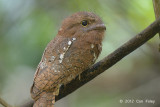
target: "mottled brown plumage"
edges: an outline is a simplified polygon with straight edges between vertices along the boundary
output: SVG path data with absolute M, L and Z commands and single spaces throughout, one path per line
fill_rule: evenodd
M 34 77 L 34 81 L 32 86 L 31 89 L 31 95 L 34 100 L 35 100 L 34 107 L 54 107 L 55 100 L 55 96 L 59 94 L 59 89 L 61 85 L 64 85 L 68 83 L 81 73 L 88 68 L 95 62 L 99 55 L 101 51 L 102 40 L 104 35 L 105 27 L 103 23 L 100 18 L 93 13 L 89 12 L 78 12 L 64 20 L 61 27 L 58 32 L 57 36 L 52 40 L 50 42 L 47 46 L 44 52 L 41 60 L 37 68 L 37 70 Z

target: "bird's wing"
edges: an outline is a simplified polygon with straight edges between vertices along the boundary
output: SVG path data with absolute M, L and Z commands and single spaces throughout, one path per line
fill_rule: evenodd
M 32 86 L 31 89 L 31 95 L 33 99 L 37 99 L 38 96 L 44 91 L 55 91 L 55 90 L 59 84 L 62 79 L 64 75 L 63 69 L 64 69 L 62 62 L 62 61 L 64 57 L 65 51 L 68 47 L 69 48 L 70 40 L 72 43 L 72 40 L 68 38 L 66 38 L 59 36 L 60 37 L 55 37 L 55 39 L 50 42 L 47 46 L 44 52 L 41 60 L 38 66 L 34 77 L 34 81 Z

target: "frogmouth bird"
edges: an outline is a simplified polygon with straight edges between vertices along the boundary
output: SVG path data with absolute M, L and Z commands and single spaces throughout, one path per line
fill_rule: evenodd
M 65 19 L 64 20 L 57 34 L 54 39 L 50 41 L 45 49 L 40 62 L 35 73 L 34 78 L 33 84 L 31 88 L 31 96 L 34 100 L 34 107 L 54 107 L 55 99 L 55 95 L 56 97 L 59 93 L 59 89 L 61 85 L 65 85 L 78 76 L 84 71 L 92 65 L 94 64 L 100 53 L 102 49 L 102 42 L 106 28 L 100 17 L 91 12 L 77 12 L 70 16 Z

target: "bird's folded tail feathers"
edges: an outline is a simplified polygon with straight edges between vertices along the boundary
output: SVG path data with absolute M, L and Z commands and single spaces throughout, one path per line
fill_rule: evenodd
M 54 107 L 55 101 L 55 93 L 53 92 L 45 92 L 41 93 L 44 94 L 36 101 L 35 102 L 33 106 L 34 107 Z
M 43 91 L 40 90 L 33 85 L 35 84 L 33 84 L 30 91 L 31 95 L 31 97 L 35 100 L 39 99 L 40 96 Z

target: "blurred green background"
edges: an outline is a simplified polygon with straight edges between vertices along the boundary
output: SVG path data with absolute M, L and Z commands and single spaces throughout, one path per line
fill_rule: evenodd
M 80 11 L 90 11 L 95 13 L 101 17 L 106 25 L 107 29 L 103 43 L 103 50 L 98 60 L 103 59 L 103 58 L 141 31 L 155 20 L 152 0 L 0 0 L 0 96 L 12 105 L 19 105 L 31 100 L 30 93 L 30 88 L 32 84 L 34 73 L 42 55 L 43 51 L 47 44 L 57 33 L 63 19 L 75 12 Z M 97 77 L 93 80 L 71 94 L 57 102 L 56 103 L 56 107 L 136 107 L 160 107 L 160 56 L 158 50 L 159 38 L 158 35 L 152 39 L 116 64 L 108 70 Z M 141 104 L 135 102 L 127 104 L 118 102 L 121 100 L 132 100 L 136 101 L 143 100 Z M 155 100 L 155 104 L 145 102 L 147 100 Z

